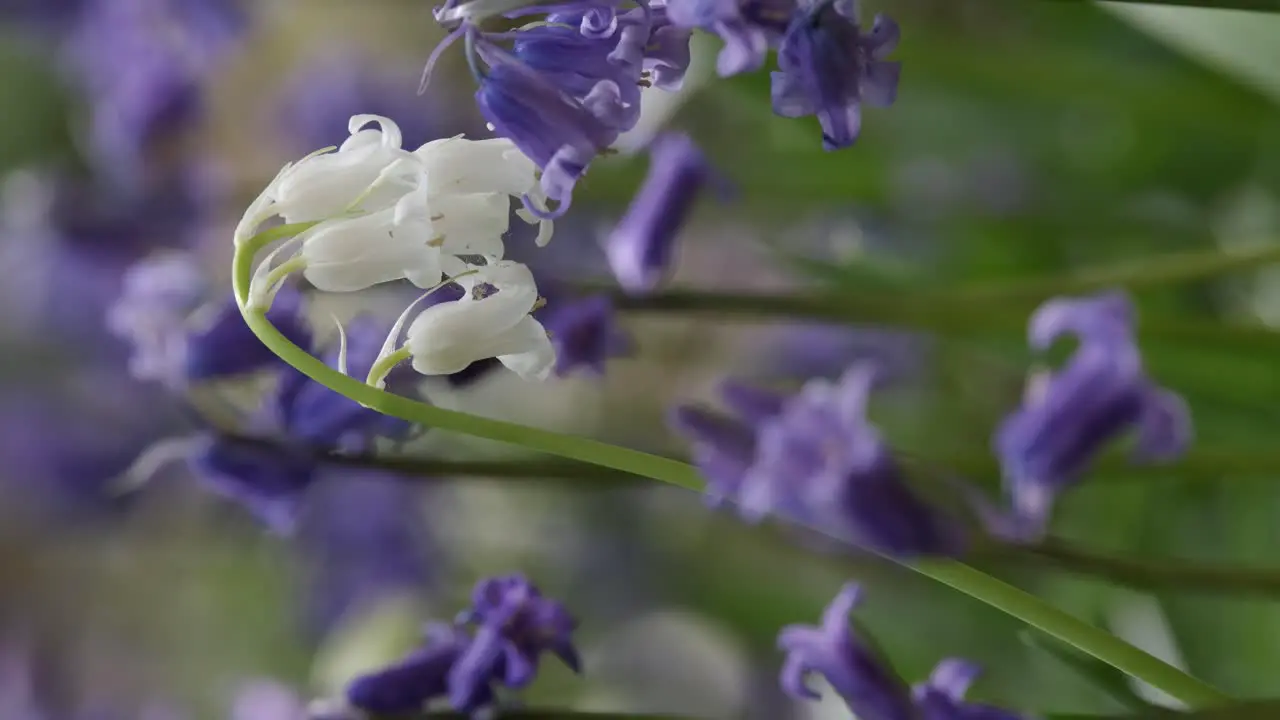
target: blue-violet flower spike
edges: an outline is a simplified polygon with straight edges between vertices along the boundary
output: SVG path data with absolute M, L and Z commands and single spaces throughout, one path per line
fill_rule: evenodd
M 862 102 L 881 107 L 892 105 L 896 96 L 901 64 L 883 60 L 896 46 L 899 35 L 897 23 L 884 16 L 877 16 L 871 31 L 863 35 L 854 15 L 852 3 L 822 0 L 807 10 L 799 12 L 788 29 L 778 51 L 779 70 L 772 73 L 772 97 L 774 112 L 783 117 L 817 116 L 822 129 L 824 150 L 834 150 L 852 145 L 860 134 Z
M 819 673 L 841 697 L 856 716 L 865 720 L 914 720 L 916 716 L 907 685 L 883 660 L 874 649 L 853 634 L 850 627 L 850 614 L 859 602 L 860 591 L 857 584 L 848 582 L 825 609 L 821 626 L 792 625 L 782 628 L 778 638 L 778 646 L 787 653 L 781 674 L 781 685 L 784 691 L 798 699 L 818 699 L 819 695 L 805 683 L 807 673 Z
M 1048 301 L 1033 314 L 1029 324 L 1029 342 L 1034 349 L 1045 350 L 1062 334 L 1073 333 L 1080 344 L 1063 368 L 1031 378 L 1023 405 L 1004 419 L 994 438 L 994 450 L 1000 459 L 1013 511 L 1012 533 L 1029 540 L 1044 531 L 1055 496 L 1078 480 L 1105 446 L 1129 431 L 1137 430 L 1135 461 L 1162 461 L 1176 458 L 1190 442 L 1191 422 L 1187 407 L 1178 395 L 1156 386 L 1145 374 L 1133 334 L 1134 310 L 1127 297 L 1116 291 L 1085 298 L 1061 298 Z

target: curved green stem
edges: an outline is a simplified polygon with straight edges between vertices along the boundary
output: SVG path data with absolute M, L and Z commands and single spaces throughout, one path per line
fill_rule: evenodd
M 384 392 L 341 373 L 292 343 L 269 322 L 264 313 L 246 307 L 255 253 L 269 241 L 255 237 L 237 247 L 233 263 L 234 290 L 247 325 L 268 348 L 305 375 L 340 394 L 383 413 L 425 426 L 513 444 L 545 453 L 639 475 L 696 491 L 704 485 L 696 468 L 682 462 L 589 439 L 447 410 Z M 1194 708 L 1229 703 L 1229 699 L 1214 688 L 1105 632 L 1055 608 L 1040 599 L 963 564 L 951 561 L 931 561 L 906 564 L 906 566 L 1021 620 L 1165 692 Z

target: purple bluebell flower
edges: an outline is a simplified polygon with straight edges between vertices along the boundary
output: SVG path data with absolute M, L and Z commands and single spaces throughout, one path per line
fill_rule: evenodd
M 143 258 L 125 273 L 121 297 L 107 310 L 107 328 L 131 346 L 130 374 L 138 380 L 155 381 L 179 391 L 191 383 L 245 374 L 282 363 L 246 326 L 233 297 L 221 303 L 199 305 L 210 290 L 210 281 L 198 259 L 191 253 L 169 252 Z M 281 289 L 267 317 L 286 337 L 304 348 L 311 345 L 311 332 L 301 313 L 301 294 L 289 287 Z
M 236 0 L 86 0 L 67 45 L 71 70 L 87 94 L 93 113 L 91 132 L 92 145 L 108 174 L 130 185 L 142 180 L 149 168 L 151 149 L 190 125 L 201 110 L 202 81 L 215 63 L 225 55 L 233 40 L 244 30 L 245 18 Z
M 354 707 L 370 713 L 389 715 L 409 714 L 420 711 L 432 700 L 445 697 L 449 690 L 449 678 L 452 669 L 468 650 L 472 641 L 464 630 L 436 622 L 426 629 L 424 646 L 390 667 L 355 678 L 346 688 L 347 701 Z M 471 703 L 455 708 L 463 712 L 472 712 L 491 704 L 493 699 L 492 688 L 487 684 L 477 687 Z
M 756 457 L 756 427 L 769 418 L 781 413 L 785 399 L 783 395 L 729 380 L 721 385 L 720 394 L 732 415 L 716 413 L 694 405 L 679 405 L 672 411 L 670 419 L 671 426 L 691 441 L 694 462 L 707 482 L 705 498 L 709 506 L 718 507 L 728 500 L 737 498 L 742 484 Z
M 852 145 L 859 135 L 862 102 L 881 107 L 891 105 L 896 97 L 901 64 L 883 60 L 896 46 L 899 35 L 897 23 L 884 16 L 877 16 L 869 33 L 862 33 L 858 24 L 854 0 L 822 0 L 795 15 L 778 50 L 779 71 L 772 72 L 772 97 L 774 113 L 789 118 L 817 115 L 822 129 L 824 150 L 834 150 Z
M 282 365 L 282 361 L 255 336 L 245 323 L 234 298 L 227 298 L 224 302 L 207 305 L 203 311 L 186 320 L 184 380 L 189 383 L 239 376 Z M 268 320 L 289 340 L 300 347 L 311 347 L 312 331 L 302 314 L 302 296 L 296 289 L 286 286 L 279 291 L 266 315 Z
M 781 674 L 781 684 L 785 692 L 798 699 L 818 699 L 819 695 L 806 685 L 806 676 L 810 673 L 820 674 L 842 698 L 854 714 L 862 720 L 915 720 L 917 716 L 908 686 L 869 643 L 858 637 L 851 630 L 850 615 L 860 601 L 860 589 L 856 583 L 847 583 L 823 612 L 821 626 L 791 625 L 783 628 L 778 637 L 778 646 L 787 653 Z
M 1108 292 L 1085 298 L 1061 298 L 1048 301 L 1033 314 L 1029 323 L 1029 344 L 1036 350 L 1045 350 L 1064 333 L 1073 333 L 1079 340 L 1078 348 L 1062 369 L 1032 378 L 1023 406 L 1003 420 L 994 437 L 994 450 L 1000 459 L 1018 533 L 1033 535 L 1043 531 L 1056 495 L 1078 480 L 1105 446 L 1129 431 L 1137 431 L 1134 462 L 1168 461 L 1179 456 L 1190 442 L 1191 424 L 1188 407 L 1178 395 L 1155 385 L 1145 374 L 1133 334 L 1134 308 L 1125 293 Z
M 723 77 L 756 70 L 763 66 L 769 49 L 775 47 L 783 35 L 797 10 L 797 0 L 668 0 L 666 13 L 674 26 L 687 29 L 699 28 L 717 34 L 726 44 L 717 58 L 717 71 Z
M 616 325 L 612 303 L 606 295 L 595 295 L 583 298 L 574 298 L 562 293 L 548 292 L 545 286 L 543 290 L 546 304 L 534 314 L 546 329 L 556 350 L 556 374 L 563 377 L 582 367 L 598 375 L 603 375 L 605 363 L 609 358 L 624 354 L 632 348 L 631 338 Z
M 963 551 L 964 538 L 957 522 L 919 497 L 910 487 L 892 453 L 866 415 L 866 406 L 875 376 L 869 365 L 854 365 L 835 383 L 814 379 L 784 404 L 781 412 L 757 424 L 755 461 L 742 479 L 737 497 L 743 517 L 752 522 L 772 513 L 820 530 L 840 540 L 896 556 L 955 555 Z
M 988 705 L 964 702 L 964 696 L 980 672 L 978 666 L 968 661 L 956 658 L 950 658 L 942 661 L 937 665 L 927 682 L 918 684 L 913 689 L 913 697 L 918 710 L 920 720 L 1026 720 L 1025 715 Z
M 613 80 L 600 80 L 580 99 L 544 75 L 493 43 L 481 39 L 476 42 L 478 57 L 490 67 L 481 79 L 476 98 L 482 115 L 493 126 L 495 134 L 508 138 L 543 171 L 541 185 L 546 196 L 558 204 L 551 210 L 530 206 L 531 210 L 540 215 L 559 216 L 570 206 L 574 186 L 594 157 L 609 147 L 635 120 L 625 101 L 625 92 Z
M 449 698 L 455 709 L 473 708 L 489 691 L 491 682 L 499 681 L 509 688 L 522 688 L 534 680 L 541 654 L 550 651 L 573 671 L 579 672 L 581 663 L 571 638 L 577 622 L 559 602 L 543 597 L 539 589 L 522 575 L 514 574 L 480 581 L 473 592 L 472 607 L 460 618 L 476 627 L 474 639 L 449 672 Z
M 660 283 L 670 266 L 676 237 L 690 214 L 703 187 L 715 179 L 713 170 L 694 142 L 685 134 L 671 133 L 658 136 L 650 146 L 651 164 L 645 182 L 636 194 L 627 212 L 610 234 L 605 243 L 605 251 L 611 268 L 623 289 L 631 293 L 644 293 L 652 290 Z
M 581 98 L 589 94 L 598 82 L 608 80 L 616 84 L 627 102 L 634 104 L 633 111 L 638 111 L 640 68 L 632 62 L 610 59 L 619 43 L 620 31 L 607 36 L 593 37 L 584 36 L 578 29 L 559 25 L 540 25 L 514 33 L 515 38 L 512 48 L 512 55 L 530 69 L 539 73 L 572 96 Z

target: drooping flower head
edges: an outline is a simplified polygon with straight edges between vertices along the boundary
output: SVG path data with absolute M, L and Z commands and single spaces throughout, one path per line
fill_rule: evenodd
M 778 637 L 778 646 L 787 653 L 781 675 L 781 684 L 784 691 L 798 699 L 818 699 L 819 695 L 806 685 L 806 676 L 811 673 L 821 675 L 858 718 L 869 720 L 913 720 L 917 717 L 908 686 L 878 653 L 876 649 L 854 634 L 851 629 L 850 615 L 860 601 L 860 589 L 856 583 L 845 585 L 824 611 L 821 626 L 791 625 L 783 628 Z
M 1033 314 L 1029 323 L 1029 343 L 1035 350 L 1047 350 L 1063 333 L 1075 334 L 1080 343 L 1069 361 L 1059 370 L 1032 378 L 1022 407 L 1005 418 L 994 436 L 994 449 L 1001 462 L 1017 531 L 1033 535 L 1042 532 L 1056 495 L 1079 479 L 1103 448 L 1129 431 L 1138 432 L 1133 458 L 1137 462 L 1164 461 L 1178 457 L 1190 441 L 1191 422 L 1187 405 L 1178 395 L 1155 385 L 1145 374 L 1133 334 L 1134 310 L 1127 296 L 1117 291 L 1084 298 L 1062 298 L 1048 301 Z
M 612 271 L 625 291 L 641 293 L 653 290 L 667 273 L 672 262 L 672 253 L 676 237 L 692 210 L 705 185 L 714 180 L 714 171 L 694 142 L 687 135 L 670 133 L 658 137 L 650 147 L 651 163 L 646 180 L 635 196 L 626 214 L 619 222 L 605 242 L 605 249 Z
M 772 73 L 772 97 L 775 114 L 790 118 L 817 115 L 822 129 L 824 150 L 834 150 L 852 145 L 860 134 L 862 102 L 882 107 L 892 104 L 896 97 L 901 64 L 883 60 L 896 46 L 899 35 L 897 23 L 884 16 L 877 16 L 870 32 L 863 34 L 858 24 L 854 0 L 820 0 L 795 15 L 778 50 L 779 70 Z
M 553 78 L 538 72 L 507 51 L 489 42 L 477 41 L 477 56 L 488 65 L 476 94 L 479 109 L 496 134 L 509 139 L 542 170 L 541 188 L 547 199 L 558 203 L 553 210 L 538 208 L 535 203 L 525 203 L 531 211 L 548 216 L 561 215 L 570 206 L 574 186 L 584 173 L 592 159 L 609 148 L 623 131 L 634 125 L 636 117 L 627 102 L 628 95 L 616 81 L 607 78 L 595 81 L 584 95 L 576 97 L 566 88 L 556 84 Z
M 545 378 L 555 365 L 555 350 L 543 326 L 531 314 L 538 300 L 538 293 L 531 273 L 525 265 L 509 261 L 499 261 L 473 269 L 473 275 L 457 280 L 466 292 L 460 300 L 433 305 L 420 312 L 407 329 L 405 343 L 415 370 L 425 375 L 445 375 L 460 372 L 475 362 L 494 357 L 523 378 Z

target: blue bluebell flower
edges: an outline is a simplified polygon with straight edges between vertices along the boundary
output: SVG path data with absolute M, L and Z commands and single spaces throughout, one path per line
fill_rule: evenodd
M 731 384 L 724 396 L 735 417 L 727 418 L 689 407 L 677 408 L 673 421 L 677 428 L 692 438 L 694 459 L 708 481 L 707 498 L 714 505 L 727 500 L 736 503 L 743 518 L 755 522 L 770 514 L 825 533 L 841 541 L 900 557 L 961 554 L 966 544 L 960 523 L 918 496 L 911 488 L 892 453 L 865 414 L 874 375 L 869 365 L 857 365 L 847 371 L 837 383 L 811 379 L 797 395 L 787 398 Z
M 575 673 L 581 670 L 581 661 L 571 638 L 577 622 L 560 603 L 543 596 L 538 588 L 522 575 L 514 574 L 480 581 L 473 592 L 472 606 L 460 619 L 476 627 L 474 639 L 449 672 L 449 697 L 454 709 L 474 707 L 488 693 L 491 682 L 500 682 L 508 688 L 522 688 L 534 680 L 541 655 L 546 652 L 554 654 Z
M 240 504 L 274 532 L 282 535 L 291 533 L 295 528 L 303 497 L 317 477 L 316 460 L 308 451 L 285 445 L 247 442 L 218 435 L 202 435 L 187 459 L 192 471 L 205 488 L 217 495 Z
M 817 115 L 822 129 L 824 150 L 834 150 L 852 145 L 860 134 L 862 102 L 885 108 L 896 99 L 901 64 L 883 60 L 896 46 L 899 35 L 897 23 L 884 16 L 877 16 L 869 33 L 861 33 L 853 0 L 822 0 L 797 13 L 787 30 L 778 51 L 779 70 L 772 73 L 772 100 L 775 113 L 790 118 Z
M 964 702 L 964 696 L 981 671 L 976 664 L 957 658 L 950 658 L 939 662 L 927 682 L 918 684 L 913 689 L 913 696 L 921 720 L 1026 720 L 1024 715 L 989 705 Z
M 556 374 L 563 377 L 582 367 L 598 375 L 603 375 L 607 359 L 628 353 L 632 346 L 631 338 L 617 326 L 612 303 L 606 295 L 595 295 L 583 298 L 572 297 L 565 293 L 555 292 L 545 285 L 542 291 L 547 303 L 533 314 L 545 327 L 556 350 Z
M 476 96 L 479 109 L 497 135 L 508 138 L 543 171 L 541 185 L 546 197 L 557 204 L 551 209 L 529 206 L 536 213 L 550 217 L 562 214 L 570 205 L 574 186 L 594 157 L 614 143 L 620 134 L 636 121 L 626 101 L 623 89 L 611 79 L 596 81 L 585 95 L 576 97 L 550 77 L 530 67 L 512 54 L 490 42 L 479 38 L 476 45 L 478 57 L 490 67 L 480 80 Z
M 614 275 L 624 290 L 633 293 L 642 293 L 654 290 L 670 269 L 676 236 L 682 228 L 704 187 L 715 180 L 714 171 L 694 142 L 685 134 L 667 133 L 655 139 L 650 148 L 650 167 L 644 183 L 635 195 L 627 212 L 611 232 L 605 243 L 605 252 Z
M 107 328 L 130 345 L 130 373 L 135 379 L 158 382 L 177 391 L 193 383 L 246 374 L 283 363 L 247 328 L 233 297 L 221 303 L 200 306 L 210 290 L 210 281 L 198 259 L 191 253 L 170 252 L 150 256 L 136 263 L 125 273 L 122 294 L 106 313 Z M 302 315 L 301 296 L 294 288 L 283 288 L 267 317 L 288 339 L 305 348 L 311 345 L 311 331 Z
M 778 44 L 797 9 L 797 0 L 668 0 L 666 12 L 674 26 L 687 29 L 698 28 L 717 34 L 725 44 L 717 59 L 717 72 L 723 77 L 756 70 L 763 66 L 769 50 Z
M 783 628 L 778 637 L 778 646 L 787 653 L 780 676 L 783 690 L 797 699 L 819 699 L 819 695 L 806 684 L 806 677 L 811 673 L 821 674 L 857 717 L 863 720 L 913 720 L 917 717 L 909 688 L 874 647 L 855 635 L 851 629 L 850 615 L 860 601 L 860 589 L 856 583 L 845 585 L 824 611 L 821 626 L 791 625 Z
M 185 321 L 185 359 L 183 377 L 186 384 L 244 375 L 282 365 L 282 361 L 255 336 L 245 322 L 233 297 L 207 307 L 205 311 Z M 302 312 L 302 295 L 291 287 L 284 287 L 277 294 L 270 309 L 266 313 L 268 321 L 295 345 L 305 348 L 313 345 L 311 329 Z
M 354 707 L 367 712 L 388 715 L 408 714 L 421 711 L 428 702 L 448 696 L 450 671 L 470 647 L 472 640 L 466 631 L 446 624 L 434 623 L 426 628 L 424 646 L 387 668 L 355 678 L 346 688 L 347 701 Z M 476 691 L 469 703 L 455 708 L 462 712 L 473 712 L 493 703 L 492 687 L 488 683 L 476 686 Z
M 1135 462 L 1167 461 L 1178 457 L 1190 442 L 1191 422 L 1187 405 L 1178 395 L 1155 385 L 1145 374 L 1133 334 L 1134 310 L 1127 296 L 1117 291 L 1084 298 L 1061 298 L 1048 301 L 1035 312 L 1029 322 L 1029 343 L 1035 350 L 1045 350 L 1064 333 L 1074 334 L 1080 343 L 1069 361 L 1058 371 L 1033 377 L 1022 407 L 1004 419 L 993 438 L 994 449 L 1000 460 L 1016 526 L 1012 531 L 1033 536 L 1043 531 L 1056 496 L 1079 479 L 1096 457 L 1109 443 L 1134 430 L 1137 434 L 1133 457 Z

